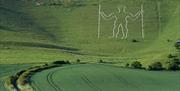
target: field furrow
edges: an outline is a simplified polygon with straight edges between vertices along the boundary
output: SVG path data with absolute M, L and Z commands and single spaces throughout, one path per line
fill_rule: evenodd
M 178 84 L 180 84 L 179 79 L 180 73 L 179 71 L 175 72 L 170 72 L 166 71 L 160 72 L 153 72 L 155 71 L 150 72 L 142 70 L 125 69 L 116 67 L 97 64 L 83 64 L 79 65 L 74 65 L 62 67 L 56 68 L 58 69 L 44 71 L 33 76 L 32 80 L 33 80 L 32 84 L 36 84 L 32 86 L 37 86 L 44 89 L 38 90 L 40 89 L 35 89 L 38 91 L 47 91 L 51 90 L 47 88 L 53 88 L 53 90 L 51 91 L 152 91 L 150 90 L 157 91 L 179 91 L 180 88 Z M 46 76 L 44 80 L 48 80 L 42 84 L 38 84 L 38 85 L 33 81 L 39 82 L 43 79 L 38 79 L 41 78 L 41 74 L 46 74 Z M 48 84 L 45 83 L 47 82 Z

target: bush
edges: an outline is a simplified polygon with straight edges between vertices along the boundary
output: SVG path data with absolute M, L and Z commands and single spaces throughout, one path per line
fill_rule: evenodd
M 61 60 L 59 61 L 54 61 L 53 64 L 70 64 L 70 62 L 69 61 L 65 61 Z
M 15 89 L 16 88 L 15 84 L 16 86 L 16 80 L 19 79 L 15 76 L 12 76 L 8 77 L 5 81 L 5 82 L 7 85 L 8 86 L 12 85 Z
M 174 62 L 173 62 L 169 64 L 167 69 L 170 70 L 175 70 L 173 71 L 177 70 L 180 70 L 180 68 L 178 64 Z
M 17 78 L 18 77 L 26 71 L 27 70 L 22 70 L 18 72 L 16 74 Z
M 129 63 L 126 63 L 125 67 L 129 67 Z
M 48 64 L 46 63 L 42 66 L 48 66 Z
M 169 53 L 168 58 L 176 58 L 178 56 L 175 56 L 171 54 L 170 55 Z
M 49 6 L 60 6 L 64 4 L 60 3 L 52 2 L 54 3 L 50 3 Z
M 61 2 L 65 7 L 76 6 L 74 5 L 78 5 L 82 2 L 79 0 L 61 0 Z
M 176 49 L 180 49 L 180 39 L 176 41 L 175 46 Z
M 77 59 L 76 62 L 79 63 L 80 63 L 80 59 Z
M 179 64 L 180 66 L 180 59 L 176 58 L 171 59 L 168 63 L 169 63 L 167 69 L 168 70 L 179 70 L 180 69 Z
M 161 62 L 154 62 L 156 63 L 152 63 L 152 64 L 148 66 L 148 70 L 163 70 L 163 67 Z
M 71 64 L 71 62 L 67 60 L 66 63 L 67 64 Z
M 167 42 L 172 42 L 172 40 L 168 39 L 167 38 Z
M 135 62 L 132 62 L 131 66 L 132 68 L 141 69 L 142 68 L 142 64 L 138 61 L 133 61 Z
M 99 63 L 103 63 L 103 60 L 99 60 Z
M 30 76 L 31 76 L 31 72 L 29 71 L 25 71 L 27 72 L 22 73 L 17 80 L 17 83 L 21 85 L 23 85 L 27 84 Z
M 170 62 L 175 63 L 179 65 L 180 65 L 180 59 L 176 58 L 175 58 L 171 60 L 170 61 Z
M 140 42 L 138 40 L 134 39 L 133 38 L 132 42 Z

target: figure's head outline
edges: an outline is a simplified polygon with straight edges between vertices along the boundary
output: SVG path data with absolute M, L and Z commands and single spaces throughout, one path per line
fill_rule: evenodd
M 123 6 L 123 11 L 125 14 L 126 10 L 126 6 Z
M 121 6 L 117 6 L 118 12 L 119 13 L 121 13 L 123 11 L 125 14 L 126 10 L 127 7 L 125 6 L 119 7 Z
M 117 10 L 118 8 L 118 13 L 121 13 L 121 9 L 118 5 Z

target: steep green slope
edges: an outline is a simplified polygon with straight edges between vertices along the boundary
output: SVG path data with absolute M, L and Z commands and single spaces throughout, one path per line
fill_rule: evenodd
M 159 60 L 163 62 L 163 61 L 168 60 L 167 57 L 170 54 L 177 54 L 177 50 L 174 48 L 174 44 L 176 40 L 180 38 L 180 28 L 178 24 L 180 24 L 180 18 L 177 16 L 180 14 L 179 9 L 180 11 L 180 7 L 178 6 L 175 8 L 173 13 L 169 13 L 169 16 L 171 16 L 169 19 L 169 20 L 165 27 L 163 27 L 163 31 L 161 35 L 156 39 L 152 46 L 147 49 L 143 51 L 146 55 L 147 58 L 141 59 L 145 61 L 145 63 L 150 63 L 154 61 L 159 61 Z M 151 61 L 148 60 L 151 59 Z M 171 12 L 170 10 L 169 12 Z M 150 54 L 152 55 L 149 55 Z
M 179 17 L 178 17 L 180 8 L 179 8 L 178 4 L 180 4 L 179 0 L 112 0 L 84 0 L 78 5 L 64 7 L 63 5 L 53 5 L 49 0 L 45 0 L 45 5 L 36 6 L 34 1 L 29 1 L 7 0 L 5 1 L 1 1 L 0 14 L 0 57 L 1 55 L 0 61 L 3 63 L 25 62 L 48 61 L 61 59 L 70 60 L 82 59 L 86 61 L 93 61 L 97 60 L 102 59 L 110 61 L 120 61 L 124 60 L 126 61 L 139 60 L 145 63 L 149 63 L 153 61 L 160 60 L 165 61 L 167 55 L 175 51 L 173 47 L 174 42 L 179 38 Z M 136 20 L 128 20 L 128 26 L 129 32 L 128 39 L 121 39 L 122 34 L 121 31 L 118 38 L 109 38 L 109 36 L 112 36 L 113 22 L 115 20 L 105 20 L 101 19 L 101 34 L 99 39 L 97 38 L 98 16 L 98 5 L 101 3 L 102 9 L 105 13 L 109 14 L 113 12 L 118 12 L 117 7 L 121 7 L 126 6 L 126 11 L 130 12 L 134 14 L 141 9 L 141 5 L 143 4 L 144 16 L 144 23 L 145 39 L 141 39 L 141 16 Z M 72 48 L 77 50 L 70 50 L 54 48 L 50 47 L 45 47 L 48 45 L 59 46 L 67 48 Z M 136 43 L 132 42 L 133 39 L 140 41 Z M 172 42 L 167 42 L 167 40 L 172 40 Z M 43 46 L 40 44 L 43 43 Z

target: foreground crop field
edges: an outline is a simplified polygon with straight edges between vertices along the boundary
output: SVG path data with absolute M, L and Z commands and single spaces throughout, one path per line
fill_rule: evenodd
M 6 78 L 10 76 L 23 69 L 30 67 L 32 64 L 0 64 L 0 91 L 6 91 L 4 86 L 4 82 Z
M 112 66 L 96 64 L 81 64 L 79 65 L 74 65 L 61 67 L 44 71 L 33 76 L 31 80 L 32 80 L 32 84 L 35 88 L 38 91 L 179 91 L 180 87 L 179 85 L 180 83 L 180 76 L 179 71 L 177 72 L 165 72 L 167 71 L 161 72 L 149 72 L 141 70 L 125 69 Z

